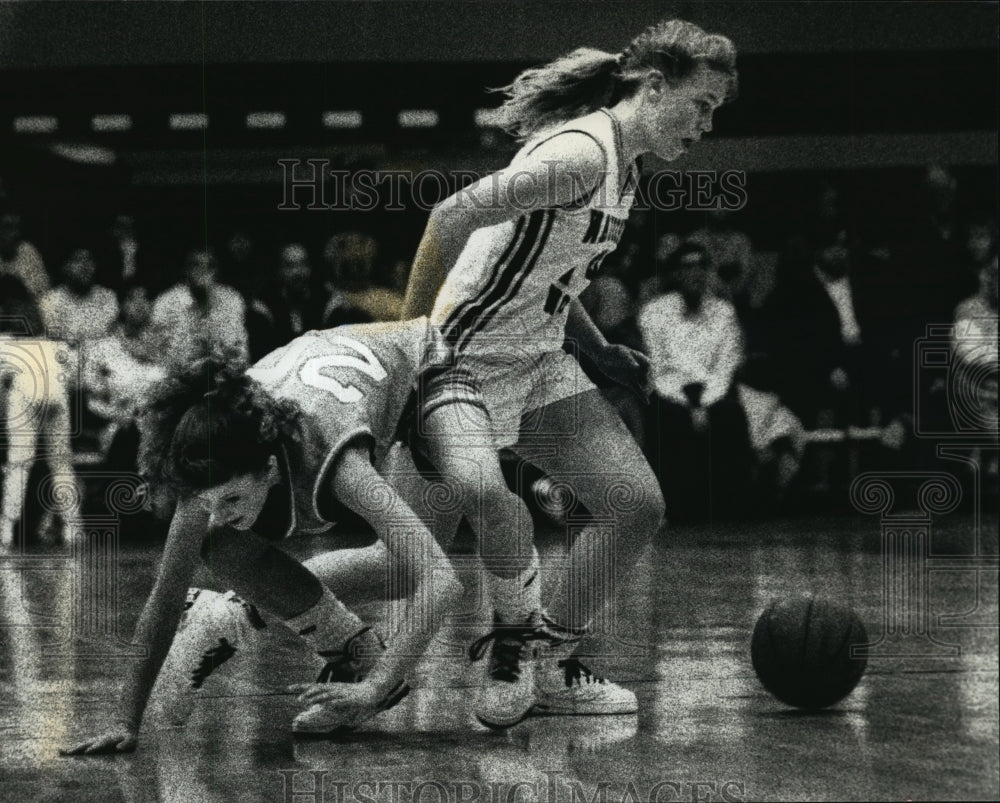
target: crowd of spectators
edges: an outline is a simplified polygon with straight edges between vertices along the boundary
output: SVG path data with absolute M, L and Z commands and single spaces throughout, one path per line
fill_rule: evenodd
M 651 358 L 653 397 L 648 406 L 620 389 L 605 389 L 635 436 L 645 445 L 675 518 L 739 514 L 781 503 L 791 489 L 822 494 L 843 480 L 844 441 L 869 444 L 875 460 L 905 464 L 913 423 L 915 391 L 942 420 L 954 414 L 957 381 L 985 421 L 996 420 L 997 238 L 995 218 L 959 209 L 956 181 L 947 169 L 934 166 L 924 176 L 925 201 L 914 218 L 876 240 L 856 225 L 833 185 L 816 187 L 816 205 L 807 223 L 788 232 L 781 249 L 760 250 L 732 212 L 711 212 L 689 233 L 654 229 L 648 212 L 636 211 L 619 251 L 581 299 L 608 340 L 641 349 Z M 265 248 L 247 228 L 230 230 L 216 245 L 191 245 L 175 267 L 172 287 L 131 215 L 114 215 L 101 242 L 76 241 L 45 265 L 41 251 L 23 237 L 18 211 L 6 201 L 0 209 L 0 274 L 36 305 L 44 336 L 66 344 L 68 388 L 82 397 L 82 431 L 93 436 L 92 447 L 118 469 L 129 469 L 136 450 L 135 413 L 148 389 L 171 368 L 220 347 L 253 361 L 306 331 L 359 322 L 398 319 L 408 271 L 408 261 L 381 259 L 380 243 L 370 234 L 352 231 L 330 235 L 319 248 L 292 240 Z M 950 385 L 914 373 L 914 342 L 937 323 L 954 323 L 949 340 L 955 367 Z
M 634 432 L 640 432 L 674 518 L 743 515 L 780 505 L 794 489 L 797 501 L 826 502 L 864 468 L 918 468 L 934 460 L 935 439 L 915 437 L 918 432 L 997 432 L 997 230 L 994 216 L 960 206 L 957 182 L 949 169 L 930 165 L 923 174 L 923 194 L 911 216 L 877 230 L 859 224 L 833 185 L 818 186 L 810 218 L 772 251 L 757 250 L 729 212 L 707 213 L 704 225 L 685 235 L 660 231 L 652 249 L 653 273 L 644 279 L 630 255 L 642 249 L 623 243 L 617 263 L 590 287 L 582 299 L 608 339 L 642 348 L 650 358 L 655 391 L 650 406 L 616 395 Z M 937 330 L 949 349 L 947 372 L 922 371 L 914 347 Z M 982 450 L 983 475 L 996 486 L 996 450 Z
M 330 237 L 315 264 L 304 244 L 291 241 L 268 250 L 243 231 L 234 231 L 222 239 L 218 248 L 203 243 L 189 247 L 171 272 L 177 280 L 171 284 L 164 257 L 144 242 L 131 215 L 115 215 L 104 238 L 90 238 L 70 243 L 61 250 L 38 248 L 23 236 L 21 216 L 6 199 L 0 213 L 0 346 L 24 349 L 15 339 L 58 345 L 59 361 L 40 369 L 35 384 L 57 374 L 71 422 L 61 428 L 63 436 L 71 435 L 78 458 L 97 461 L 115 471 L 134 471 L 138 445 L 137 414 L 151 388 L 170 371 L 212 352 L 222 351 L 249 364 L 306 331 L 353 323 L 398 319 L 402 296 L 398 288 L 376 286 L 374 278 L 381 270 L 378 245 L 370 235 L 348 232 Z M 0 452 L 4 476 L 12 473 L 8 435 L 25 422 L 8 421 L 10 378 L 23 369 L 0 347 Z M 36 460 L 33 453 L 17 475 L 26 474 Z

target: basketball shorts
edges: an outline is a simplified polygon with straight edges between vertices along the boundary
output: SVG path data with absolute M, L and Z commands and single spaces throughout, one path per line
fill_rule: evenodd
M 485 355 L 459 355 L 449 363 L 431 367 L 422 374 L 418 390 L 421 422 L 435 411 L 450 404 L 464 404 L 479 414 L 458 417 L 457 432 L 451 433 L 457 441 L 470 435 L 483 436 L 485 427 L 498 449 L 511 446 L 523 438 L 549 438 L 575 434 L 574 422 L 545 415 L 544 407 L 595 388 L 575 358 L 560 348 L 541 352 L 529 352 L 512 345 L 510 352 Z

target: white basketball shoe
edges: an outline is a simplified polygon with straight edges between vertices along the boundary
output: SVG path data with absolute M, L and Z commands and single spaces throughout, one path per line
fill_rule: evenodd
M 231 592 L 223 594 L 203 589 L 191 588 L 188 592 L 185 608 L 169 653 L 160 674 L 164 714 L 175 724 L 182 724 L 187 721 L 199 692 L 209 677 L 250 643 L 266 625 L 256 608 Z
M 495 729 L 510 728 L 527 717 L 535 702 L 535 688 L 534 665 L 531 642 L 535 637 L 537 628 L 534 614 L 521 625 L 506 625 L 496 618 L 494 629 L 473 643 L 469 651 L 470 660 L 474 662 L 484 657 L 488 648 L 490 653 L 485 682 L 477 692 L 474 704 L 475 715 L 482 724 Z
M 608 715 L 637 713 L 637 698 L 633 692 L 596 674 L 573 654 L 588 629 L 569 629 L 556 624 L 543 613 L 540 618 L 534 638 L 539 644 L 536 654 L 537 665 L 535 673 L 535 701 L 532 714 L 567 715 Z

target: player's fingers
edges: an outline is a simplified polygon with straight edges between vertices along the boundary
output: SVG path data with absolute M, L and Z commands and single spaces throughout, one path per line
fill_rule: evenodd
M 343 699 L 349 696 L 350 693 L 346 690 L 338 687 L 341 684 L 328 684 L 316 687 L 306 692 L 299 697 L 299 701 L 303 703 L 317 703 L 330 702 Z
M 88 746 L 91 742 L 83 742 L 68 748 L 60 749 L 59 754 L 62 756 L 73 756 L 82 753 Z
M 339 699 L 342 695 L 337 694 L 327 690 L 313 690 L 303 694 L 298 698 L 298 702 L 305 704 L 329 702 L 335 699 Z

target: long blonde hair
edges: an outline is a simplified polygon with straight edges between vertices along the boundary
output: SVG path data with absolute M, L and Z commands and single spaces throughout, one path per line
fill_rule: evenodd
M 506 94 L 506 99 L 496 114 L 499 125 L 520 141 L 526 140 L 538 131 L 616 103 L 634 92 L 649 69 L 659 70 L 669 84 L 675 84 L 688 78 L 701 63 L 730 77 L 726 100 L 734 98 L 737 90 L 736 50 L 732 42 L 725 36 L 707 33 L 696 25 L 682 20 L 667 20 L 648 28 L 641 33 L 618 55 L 592 48 L 579 48 L 542 66 L 525 70 L 509 85 L 493 90 Z

